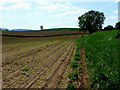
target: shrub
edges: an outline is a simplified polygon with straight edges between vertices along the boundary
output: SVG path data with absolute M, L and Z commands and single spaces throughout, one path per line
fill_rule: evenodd
M 68 84 L 66 88 L 68 90 L 75 90 L 76 88 L 77 87 L 73 84 Z
M 72 65 L 71 66 L 71 67 L 76 68 L 78 68 L 79 65 L 77 61 L 73 61 Z
M 74 80 L 78 80 L 78 74 L 76 73 L 70 73 L 68 76 L 69 79 Z

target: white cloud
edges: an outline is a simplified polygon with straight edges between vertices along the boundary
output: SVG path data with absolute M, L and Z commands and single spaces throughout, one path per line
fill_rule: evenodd
M 24 9 L 30 9 L 31 8 L 31 4 L 26 2 L 23 0 L 1 0 L 0 5 L 2 6 L 0 8 L 6 10 L 11 10 Z M 11 4 L 13 5 L 10 5 Z
M 119 2 L 120 0 L 114 0 L 114 2 Z
M 118 16 L 109 16 L 107 17 L 106 18 L 106 19 L 111 20 L 117 20 L 118 18 Z
M 37 7 L 37 9 L 44 10 L 48 12 L 49 13 L 51 13 L 55 11 L 61 11 L 70 10 L 71 8 L 71 4 L 67 4 L 69 3 L 65 4 L 55 3 L 56 4 L 52 3 L 48 4 L 50 5 L 41 6 Z
M 118 10 L 115 10 L 114 13 L 118 13 Z
M 116 2 L 120 1 L 120 0 L 30 0 L 33 1 L 37 1 L 41 4 L 45 4 L 45 2 L 50 2 L 48 3 L 53 2 Z
M 37 4 L 44 5 L 48 5 L 52 3 L 51 0 L 31 0 L 32 2 L 36 2 Z
M 33 14 L 39 15 L 43 15 L 43 13 L 41 12 L 36 12 Z
M 69 11 L 61 13 L 59 13 L 55 15 L 56 17 L 61 16 L 65 16 L 69 15 L 74 16 L 79 16 L 83 14 L 88 11 L 87 9 L 77 8 L 77 7 Z

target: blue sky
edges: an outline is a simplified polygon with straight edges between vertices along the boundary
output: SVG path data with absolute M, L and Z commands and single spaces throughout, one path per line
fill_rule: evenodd
M 67 27 L 74 28 L 72 27 L 78 28 L 78 17 L 90 10 L 94 10 L 102 12 L 104 12 L 104 14 L 106 18 L 103 26 L 111 25 L 115 26 L 115 23 L 118 22 L 118 1 L 120 0 L 99 0 L 95 2 L 95 0 L 84 0 L 84 3 L 83 0 L 75 0 L 77 1 L 69 0 L 0 0 L 0 27 L 3 28 L 14 29 L 18 28 L 31 29 L 40 29 L 40 25 L 43 25 L 45 29 L 46 28 L 69 28 Z

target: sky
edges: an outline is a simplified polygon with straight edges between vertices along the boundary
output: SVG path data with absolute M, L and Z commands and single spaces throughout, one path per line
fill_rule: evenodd
M 36 30 L 40 29 L 40 27 L 42 24 L 44 29 L 51 28 L 78 28 L 78 17 L 91 10 L 93 10 L 103 12 L 106 18 L 104 22 L 103 28 L 104 26 L 110 25 L 115 26 L 115 25 L 118 21 L 118 2 L 119 0 L 80 0 L 0 0 L 0 28 L 17 29 L 32 29 Z

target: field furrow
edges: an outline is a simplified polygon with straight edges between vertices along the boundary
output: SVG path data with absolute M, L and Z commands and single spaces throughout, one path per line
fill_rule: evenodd
M 30 73 L 33 74 L 33 71 L 36 70 L 38 67 L 40 67 L 40 65 L 44 65 L 43 62 L 41 62 L 39 63 L 39 62 L 35 62 L 35 63 L 33 63 L 33 64 L 26 68 L 30 68 L 31 70 L 30 72 L 27 73 L 28 75 Z M 45 58 L 42 58 L 42 60 L 44 61 L 45 64 L 45 61 L 49 62 L 47 60 L 49 60 L 49 58 L 51 58 L 51 61 L 53 59 L 53 56 L 55 54 L 55 56 L 58 54 L 58 55 L 61 55 L 61 54 L 59 54 L 53 51 L 54 54 L 51 53 L 51 56 L 48 56 L 48 58 L 45 59 Z M 16 81 L 19 81 L 19 79 L 21 79 L 21 77 L 24 77 L 22 76 L 20 77 L 20 78 L 18 78 L 20 75 L 16 77 L 12 78 L 12 81 L 9 81 L 15 83 Z M 64 47 L 63 49 L 59 48 L 60 49 L 60 52 L 65 50 L 65 49 Z M 65 46 L 67 48 L 67 46 Z M 69 44 L 68 44 L 69 45 Z M 62 47 L 63 47 L 63 46 Z M 57 50 L 56 51 L 57 51 Z M 52 56 L 52 57 L 51 57 Z M 38 65 L 37 65 L 38 64 Z M 36 66 L 36 67 L 35 66 Z M 22 71 L 21 71 L 22 72 Z M 36 73 L 36 72 L 35 72 Z M 25 80 L 25 79 L 24 80 Z M 9 83 L 10 84 L 10 83 Z M 19 85 L 19 84 L 18 84 Z M 15 85 L 16 86 L 16 85 Z
M 71 60 L 72 60 L 75 48 L 75 40 L 80 36 L 70 36 L 72 37 L 65 36 L 47 37 L 43 38 L 43 37 L 36 38 L 32 37 L 28 38 L 14 37 L 5 37 L 4 35 L 3 40 L 3 50 L 2 75 L 2 87 L 7 89 L 12 88 L 58 88 L 63 87 L 62 85 L 66 84 L 63 82 L 67 79 L 63 77 L 65 76 L 66 78 L 66 71 L 67 73 L 71 71 L 70 66 Z M 5 40 L 9 40 L 9 44 L 7 41 Z
M 10 75 L 11 72 L 14 72 L 18 70 L 27 67 L 28 65 L 30 65 L 35 62 L 37 63 L 38 60 L 38 63 L 45 59 L 43 59 L 44 57 L 48 57 L 48 55 L 50 55 L 49 53 L 54 52 L 57 48 L 61 48 L 66 43 L 63 43 L 62 45 L 60 44 L 60 45 L 57 45 L 57 47 L 56 48 L 52 48 L 56 46 L 54 46 L 49 48 L 49 51 L 48 48 L 45 49 L 44 52 L 39 52 L 39 54 L 35 56 L 34 56 L 34 58 L 32 57 L 32 58 L 27 58 L 27 60 L 25 59 L 23 63 L 21 59 L 21 62 L 16 63 L 11 65 L 9 67 L 3 67 L 3 75 L 5 75 L 3 76 L 4 79 L 4 76 L 6 77 L 7 75 Z M 25 61 L 27 62 L 25 63 Z M 59 46 L 61 46 L 59 47 Z M 33 64 L 34 65 L 34 64 Z M 6 74 L 7 73 L 7 74 Z
M 60 67 L 63 62 L 65 58 L 68 54 L 71 47 L 71 45 L 74 45 L 72 44 L 71 44 L 66 51 L 67 52 L 63 52 L 65 53 L 60 57 L 59 58 L 55 64 L 46 72 L 48 73 L 45 73 L 43 77 L 42 77 L 35 83 L 38 83 L 34 85 L 30 88 L 39 88 L 41 85 L 41 88 L 43 84 L 44 85 L 46 81 L 47 80 L 51 79 L 52 76 L 56 73 L 58 68 Z
M 17 61 L 21 59 L 29 56 L 37 53 L 47 48 L 48 46 L 48 44 L 43 45 L 45 46 L 39 46 L 36 50 L 35 48 L 32 50 L 28 50 L 25 52 L 19 53 L 21 54 L 15 55 L 13 56 L 8 58 L 7 56 L 8 59 L 4 59 L 3 57 L 3 62 L 2 66 L 10 64 L 15 61 Z M 49 47 L 55 45 L 55 43 L 51 44 L 53 45 L 49 45 Z M 8 61 L 9 59 L 9 63 Z M 59 43 L 60 43 L 60 42 L 59 41 Z M 47 45 L 47 46 L 46 47 L 46 45 Z

